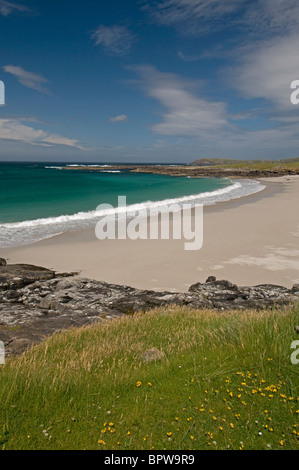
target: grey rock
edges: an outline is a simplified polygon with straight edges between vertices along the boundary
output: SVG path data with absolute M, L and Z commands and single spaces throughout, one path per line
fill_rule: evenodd
M 209 276 L 206 281 L 206 283 L 211 282 L 215 282 L 216 281 L 216 277 L 214 276 Z
M 215 276 L 210 276 L 205 283 L 197 283 L 192 285 L 187 292 L 183 293 L 142 290 L 127 286 L 115 285 L 83 278 L 74 273 L 57 273 L 45 268 L 28 265 L 8 265 L 0 267 L 0 340 L 4 341 L 7 346 L 6 354 L 15 354 L 23 351 L 32 345 L 38 343 L 55 332 L 67 329 L 73 326 L 80 326 L 111 319 L 123 315 L 132 315 L 138 311 L 146 311 L 150 309 L 172 305 L 183 306 L 198 309 L 214 309 L 220 312 L 227 310 L 262 309 L 299 302 L 299 285 L 297 284 L 290 290 L 284 287 L 268 284 L 251 287 L 246 286 L 240 287 L 226 280 L 216 280 Z
M 143 352 L 142 357 L 143 362 L 151 362 L 163 359 L 164 357 L 165 359 L 165 354 L 164 352 L 159 350 L 156 348 L 152 348 Z
M 5 265 L 1 264 L 0 267 L 0 290 L 15 290 L 19 289 L 36 281 L 41 280 L 39 281 L 51 279 L 55 277 L 55 273 L 48 269 L 31 265 L 22 264 L 18 265 Z

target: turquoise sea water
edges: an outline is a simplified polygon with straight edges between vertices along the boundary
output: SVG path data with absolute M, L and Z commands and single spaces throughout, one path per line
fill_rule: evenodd
M 100 204 L 110 204 L 116 208 L 118 203 L 118 196 L 126 196 L 127 206 L 141 205 L 148 206 L 163 204 L 170 201 L 179 203 L 190 201 L 194 204 L 211 204 L 222 200 L 226 200 L 255 192 L 263 188 L 256 182 L 233 182 L 228 179 L 206 178 L 197 179 L 146 174 L 136 174 L 126 171 L 114 172 L 109 169 L 109 165 L 103 165 L 101 172 L 92 172 L 83 168 L 79 171 L 71 168 L 67 171 L 61 169 L 62 164 L 46 163 L 0 163 L 0 247 L 27 244 L 69 230 L 77 230 L 94 225 L 102 214 L 97 209 Z

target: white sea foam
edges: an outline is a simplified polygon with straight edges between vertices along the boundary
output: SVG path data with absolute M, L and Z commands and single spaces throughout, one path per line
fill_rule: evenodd
M 46 169 L 59 169 L 59 170 L 63 169 L 63 167 L 55 166 L 45 166 Z
M 145 209 L 154 213 L 155 211 L 159 212 L 163 207 L 175 204 L 180 207 L 187 203 L 191 204 L 195 206 L 199 204 L 208 205 L 239 198 L 262 191 L 265 187 L 257 181 L 249 180 L 240 180 L 233 183 L 227 187 L 212 191 L 198 194 L 159 201 L 147 201 L 123 207 L 119 207 L 111 209 L 80 212 L 70 215 L 64 215 L 27 221 L 12 223 L 0 224 L 0 247 L 18 246 L 28 244 L 48 238 L 61 233 L 89 228 L 95 226 L 97 222 L 104 216 L 115 215 L 125 212 L 130 216 L 141 210 Z
M 68 164 L 64 166 L 69 167 L 84 167 L 82 168 L 87 167 L 109 167 L 112 165 L 104 164 Z
M 98 168 L 108 168 L 111 166 L 109 165 L 93 165 L 73 164 L 69 164 L 65 166 L 71 168 L 71 167 L 78 168 L 76 167 L 85 168 L 93 167 Z M 121 170 L 108 170 L 104 169 L 100 172 L 103 173 L 121 173 Z M 48 169 L 56 169 L 61 170 L 65 168 L 66 167 L 56 166 L 46 166 L 43 168 Z

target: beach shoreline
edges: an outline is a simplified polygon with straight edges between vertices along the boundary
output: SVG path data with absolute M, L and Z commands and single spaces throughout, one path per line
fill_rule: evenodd
M 28 245 L 0 249 L 0 256 L 7 259 L 10 263 L 24 263 L 44 266 L 59 272 L 76 271 L 84 277 L 111 283 L 159 291 L 185 292 L 194 282 L 204 282 L 211 274 L 219 279 L 227 279 L 240 285 L 254 285 L 268 283 L 290 287 L 299 281 L 299 222 L 296 216 L 299 197 L 299 176 L 287 176 L 256 179 L 266 187 L 264 190 L 241 198 L 222 202 L 204 207 L 204 232 L 203 247 L 197 251 L 184 251 L 184 240 L 97 240 L 93 229 L 65 233 Z

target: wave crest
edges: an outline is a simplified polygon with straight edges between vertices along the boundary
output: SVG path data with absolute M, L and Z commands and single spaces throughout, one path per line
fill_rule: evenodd
M 80 212 L 70 215 L 64 215 L 27 221 L 12 223 L 0 224 L 0 247 L 7 247 L 24 245 L 39 241 L 65 232 L 85 229 L 93 227 L 102 217 L 111 215 L 112 216 L 126 212 L 128 215 L 138 211 L 145 210 L 158 211 L 166 206 L 175 204 L 182 209 L 184 204 L 190 204 L 194 206 L 201 204 L 204 205 L 209 205 L 242 197 L 261 191 L 266 187 L 256 181 L 248 180 L 235 181 L 235 182 L 225 188 L 193 195 L 158 201 L 147 201 L 122 207 L 101 209 L 85 212 Z

